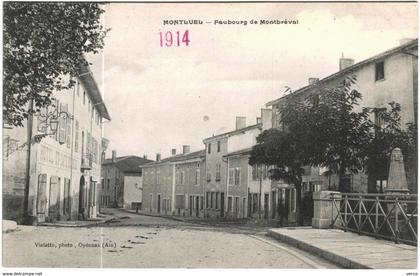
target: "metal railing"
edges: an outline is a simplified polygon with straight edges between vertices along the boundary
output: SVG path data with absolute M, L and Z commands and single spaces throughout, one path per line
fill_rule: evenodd
M 392 240 L 397 243 L 401 242 L 417 246 L 417 227 L 418 205 L 417 195 L 393 194 L 371 194 L 349 193 L 335 193 L 331 195 L 333 213 L 332 228 L 338 228 L 346 231 L 350 231 L 385 239 Z

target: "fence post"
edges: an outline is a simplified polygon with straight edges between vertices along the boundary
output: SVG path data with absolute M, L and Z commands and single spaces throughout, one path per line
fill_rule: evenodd
M 358 213 L 359 213 L 358 216 L 359 214 L 358 219 L 358 234 L 361 235 L 361 217 L 362 213 L 361 215 L 362 209 L 361 207 L 362 203 L 362 198 L 363 197 L 359 196 L 359 200 Z
M 345 209 L 344 207 L 345 211 L 344 209 L 345 220 L 344 218 L 345 224 L 344 231 L 347 232 L 348 225 L 347 214 L 348 197 L 346 194 L 345 196 L 345 201 L 344 199 Z
M 378 207 L 379 203 L 379 198 L 380 197 L 376 196 L 376 200 L 375 204 L 376 202 L 375 211 L 375 234 L 379 233 L 378 232 L 378 226 L 379 206 Z M 377 238 L 377 236 L 374 237 Z
M 341 200 L 341 195 L 339 192 L 327 191 L 319 191 L 313 193 L 314 207 L 314 215 L 312 219 L 312 228 L 321 228 L 325 229 L 331 227 L 335 217 L 340 214 L 336 207 L 334 205 L 336 199 L 339 203 Z M 338 210 L 340 207 L 340 203 L 339 205 Z

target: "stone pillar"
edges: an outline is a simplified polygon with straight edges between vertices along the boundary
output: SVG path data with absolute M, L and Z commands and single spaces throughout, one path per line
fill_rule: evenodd
M 341 196 L 340 192 L 330 191 L 321 191 L 313 193 L 314 207 L 314 215 L 312 219 L 312 228 L 319 228 L 323 229 L 330 228 L 334 218 L 336 217 L 338 213 L 337 208 L 333 204 L 332 196 L 334 196 L 335 202 L 339 209 L 340 204 Z M 340 223 L 337 219 L 336 224 Z

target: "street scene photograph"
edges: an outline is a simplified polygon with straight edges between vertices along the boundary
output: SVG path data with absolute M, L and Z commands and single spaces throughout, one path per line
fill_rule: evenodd
M 3 34 L 2 253 L 1 258 L 3 275 L 13 276 L 55 274 L 63 268 L 128 269 L 274 269 L 272 273 L 290 273 L 352 269 L 388 272 L 417 276 L 418 212 L 418 140 L 418 3 L 414 2 L 30 2 L 4 1 L 2 6 Z

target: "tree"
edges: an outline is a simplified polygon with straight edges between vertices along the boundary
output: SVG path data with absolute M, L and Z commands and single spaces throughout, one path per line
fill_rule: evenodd
M 303 152 L 300 144 L 299 137 L 293 132 L 287 132 L 274 128 L 263 131 L 257 138 L 257 143 L 253 148 L 250 155 L 249 164 L 252 166 L 256 164 L 264 164 L 271 167 L 270 171 L 270 178 L 274 180 L 282 180 L 290 184 L 294 184 L 296 189 L 297 199 L 296 209 L 297 217 L 300 218 L 301 190 L 302 177 L 304 173 L 303 164 L 299 156 L 302 156 Z
M 97 53 L 104 45 L 104 38 L 107 32 L 100 23 L 100 16 L 104 11 L 98 3 L 64 3 L 56 2 L 52 3 L 18 2 L 4 2 L 4 39 L 4 81 L 3 118 L 7 124 L 15 126 L 23 126 L 24 120 L 42 108 L 51 104 L 53 92 L 72 88 L 75 83 L 74 79 L 80 72 L 80 65 L 88 65 L 84 57 L 84 53 Z M 30 106 L 29 102 L 33 102 L 33 108 Z
M 416 172 L 417 162 L 417 129 L 416 125 L 411 123 L 406 126 L 406 128 L 402 128 L 400 114 L 401 108 L 399 104 L 392 101 L 389 105 L 389 109 L 374 109 L 373 111 L 376 115 L 377 121 L 374 125 L 374 135 L 370 141 L 366 146 L 366 150 L 365 154 L 367 158 L 366 165 L 366 171 L 368 174 L 368 192 L 377 192 L 376 187 L 376 180 L 386 180 L 388 177 L 390 162 L 390 158 L 392 150 L 397 147 L 401 149 L 404 157 L 404 163 L 407 171 L 413 168 Z
M 366 160 L 365 151 L 366 146 L 372 138 L 372 125 L 369 110 L 357 108 L 362 97 L 361 93 L 353 88 L 356 82 L 355 76 L 347 76 L 338 87 L 321 88 L 305 100 L 298 110 L 294 109 L 286 108 L 286 124 L 290 124 L 298 129 L 305 127 L 307 138 L 304 142 L 305 150 L 304 157 L 307 165 L 325 167 L 329 168 L 330 173 L 339 175 L 339 191 L 350 191 L 350 182 L 347 176 L 352 173 L 357 173 L 364 169 Z M 305 114 L 299 117 L 295 116 L 296 112 Z M 304 122 L 299 121 L 300 117 L 304 117 L 306 121 Z

